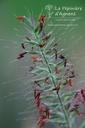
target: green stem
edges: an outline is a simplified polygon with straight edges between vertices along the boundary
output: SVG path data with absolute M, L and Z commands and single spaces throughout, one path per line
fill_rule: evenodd
M 65 117 L 65 119 L 67 123 L 68 128 L 70 128 L 69 121 L 66 113 L 64 107 L 60 96 L 58 92 L 57 93 L 57 94 L 61 107 Z M 51 74 L 51 70 L 48 63 L 44 53 L 41 47 L 40 50 L 44 59 L 50 74 Z M 52 75 L 51 76 L 54 87 L 56 87 L 56 84 Z M 36 34 L 35 35 L 35 36 L 38 41 L 38 38 Z
M 61 99 L 59 92 L 57 92 L 57 95 L 60 102 L 61 107 L 65 117 L 65 119 L 67 123 L 68 128 L 70 128 L 69 121 L 66 113 Z M 43 58 L 44 58 L 46 64 L 50 74 L 51 74 L 51 69 L 50 68 L 44 53 L 43 50 L 41 50 Z M 55 88 L 56 86 L 53 76 L 51 75 L 52 81 L 54 85 Z

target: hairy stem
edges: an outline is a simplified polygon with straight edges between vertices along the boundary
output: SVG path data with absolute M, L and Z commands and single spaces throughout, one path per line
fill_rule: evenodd
M 58 99 L 60 103 L 62 110 L 64 114 L 65 119 L 67 123 L 67 128 L 70 128 L 69 121 L 65 110 L 63 104 L 59 93 L 57 93 Z M 40 50 L 41 52 L 45 62 L 50 74 L 51 74 L 51 70 L 48 63 L 45 55 L 42 48 L 40 48 Z M 56 84 L 52 75 L 51 76 L 51 77 L 54 87 L 56 87 Z M 36 39 L 39 41 L 37 35 L 35 34 Z
M 67 128 L 70 128 L 69 121 L 65 110 L 60 96 L 59 92 L 57 93 L 58 99 L 59 101 L 63 112 L 65 117 L 65 119 L 67 123 Z M 42 49 L 41 48 L 41 52 L 44 59 L 47 67 L 49 71 L 50 75 L 51 74 L 51 70 L 48 63 L 45 55 Z M 54 87 L 56 87 L 56 84 L 52 75 L 51 76 Z

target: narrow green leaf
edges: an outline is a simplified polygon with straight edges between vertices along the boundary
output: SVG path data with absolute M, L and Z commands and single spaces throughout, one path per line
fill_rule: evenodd
M 45 54 L 50 54 L 51 52 L 51 50 L 47 50 Z
M 39 29 L 38 25 L 35 29 L 35 33 L 37 33 Z
M 59 66 L 63 63 L 63 59 L 62 61 L 60 61 L 55 65 Z
M 62 76 L 58 76 L 54 79 L 59 80 L 63 79 L 62 78 Z
M 66 97 L 71 96 L 74 94 L 74 90 L 73 92 L 69 92 L 62 94 L 62 97 Z
M 39 54 L 39 52 L 37 51 L 26 51 L 30 54 Z
M 54 95 L 48 95 L 44 96 L 40 96 L 40 98 L 47 99 L 54 97 Z
M 52 86 L 47 86 L 42 88 L 44 89 L 42 90 L 48 90 L 52 88 Z
M 41 67 L 37 66 L 36 67 L 37 69 L 42 70 L 46 72 L 48 72 L 48 69 L 46 68 Z M 40 58 L 40 60 L 41 60 L 41 59 Z
M 30 73 L 41 73 L 45 71 L 46 70 L 40 69 L 36 70 L 34 70 Z
M 52 103 L 54 104 L 50 105 L 51 108 L 55 108 L 59 106 L 59 104 L 57 103 Z
M 59 118 L 59 115 L 56 114 L 56 115 L 51 116 L 50 119 L 55 119 Z
M 26 42 L 32 45 L 34 45 L 38 44 L 38 42 L 25 40 Z
M 36 81 L 40 82 L 44 81 L 45 77 L 44 78 L 36 79 Z

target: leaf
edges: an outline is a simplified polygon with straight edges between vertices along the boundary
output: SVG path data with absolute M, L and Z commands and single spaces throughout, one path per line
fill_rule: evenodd
M 36 67 L 36 68 L 42 70 L 46 72 L 48 72 L 48 69 L 46 68 L 41 67 L 37 66 Z M 40 60 L 41 60 L 41 59 L 40 58 Z
M 35 67 L 37 68 L 30 73 L 37 73 L 48 72 L 47 68 L 43 68 L 38 66 Z
M 37 51 L 26 51 L 30 54 L 39 54 L 39 52 Z
M 36 70 L 34 70 L 30 73 L 41 73 L 45 71 L 46 70 L 40 69 Z
M 62 94 L 62 97 L 66 97 L 71 96 L 74 94 L 74 90 L 73 92 L 69 92 Z
M 35 33 L 37 33 L 39 28 L 38 25 L 35 29 Z
M 51 116 L 50 119 L 55 119 L 59 118 L 59 115 L 56 114 L 56 115 Z
M 59 106 L 59 104 L 57 103 L 52 103 L 54 104 L 50 105 L 51 108 L 55 108 Z
M 51 50 L 47 50 L 45 54 L 50 54 L 51 52 Z
M 62 76 L 59 76 L 54 79 L 58 80 L 61 80 L 62 78 Z
M 40 96 L 40 98 L 47 99 L 54 97 L 54 95 L 48 95 L 44 96 Z
M 55 65 L 59 66 L 63 63 L 63 59 L 62 61 L 60 61 Z
M 44 81 L 44 80 L 46 77 L 38 79 L 35 80 L 39 82 Z
M 39 43 L 34 41 L 30 40 L 32 41 L 25 40 L 26 42 L 32 45 L 35 45 Z
M 48 90 L 52 88 L 52 86 L 47 86 L 42 88 L 44 89 L 42 90 Z

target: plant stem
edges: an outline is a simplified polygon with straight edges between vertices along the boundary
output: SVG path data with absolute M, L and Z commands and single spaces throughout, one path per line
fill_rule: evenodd
M 65 119 L 67 123 L 67 128 L 70 128 L 69 121 L 65 110 L 60 96 L 59 92 L 57 92 L 58 99 L 60 103 L 62 110 L 64 114 Z M 48 63 L 44 53 L 41 47 L 40 50 L 45 61 L 45 62 L 50 74 L 51 74 L 51 70 Z M 54 87 L 56 87 L 56 84 L 52 75 L 51 76 Z M 35 36 L 38 41 L 38 38 L 36 34 L 35 35 Z
M 70 128 L 69 121 L 65 110 L 59 93 L 58 91 L 57 94 L 61 107 L 65 117 L 65 119 L 67 123 L 68 128 Z M 51 70 L 48 63 L 44 53 L 42 49 L 41 48 L 41 52 L 44 59 L 47 67 L 49 71 L 50 75 L 51 74 Z M 53 76 L 51 75 L 52 81 L 55 88 L 56 86 Z

